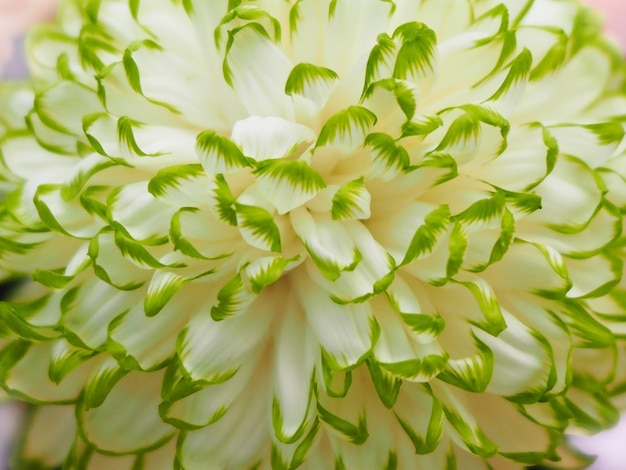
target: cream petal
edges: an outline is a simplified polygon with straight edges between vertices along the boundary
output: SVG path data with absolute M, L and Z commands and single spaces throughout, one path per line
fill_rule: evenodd
M 36 408 L 29 417 L 28 432 L 19 459 L 25 462 L 38 462 L 51 468 L 62 464 L 69 453 L 75 437 L 76 429 L 75 411 L 73 406 L 44 406 Z
M 65 294 L 61 301 L 62 317 L 61 324 L 68 332 L 72 332 L 83 342 L 94 349 L 100 347 L 106 340 L 108 327 L 114 319 L 139 302 L 141 298 L 141 293 L 121 291 L 98 279 L 89 281 Z
M 162 422 L 158 414 L 159 389 L 161 384 L 161 374 L 157 372 L 147 375 L 140 373 L 130 373 L 118 383 L 100 406 L 89 410 L 79 409 L 78 420 L 81 431 L 88 441 L 100 450 L 119 454 L 139 452 L 162 443 L 170 439 L 173 434 L 173 428 Z
M 84 116 L 102 111 L 102 107 L 94 90 L 76 82 L 64 81 L 52 87 L 37 95 L 35 99 L 35 109 L 43 123 L 49 127 L 60 132 L 79 136 L 83 134 L 82 124 Z
M 581 50 L 574 58 L 561 68 L 558 74 L 540 81 L 529 84 L 519 106 L 515 111 L 515 119 L 522 122 L 529 122 L 538 121 L 546 124 L 575 121 L 580 122 L 581 111 L 592 104 L 596 100 L 608 78 L 610 71 L 609 57 L 602 53 L 597 53 L 593 46 Z M 588 70 L 595 70 L 593 76 L 584 72 Z M 554 103 L 558 105 L 545 107 L 547 103 Z M 582 117 L 582 123 L 587 124 L 587 119 Z
M 0 147 L 2 150 L 2 161 L 13 174 L 21 178 L 27 179 L 36 178 L 39 184 L 51 184 L 58 183 L 59 179 L 64 179 L 65 175 L 69 174 L 74 166 L 79 162 L 79 159 L 73 156 L 60 155 L 47 151 L 39 146 L 35 139 L 25 134 L 17 134 L 3 139 L 0 143 Z
M 129 361 L 129 365 L 135 362 L 143 371 L 157 368 L 173 355 L 176 344 L 176 333 L 181 331 L 187 322 L 191 312 L 198 306 L 193 296 L 188 300 L 183 297 L 174 302 L 169 302 L 156 317 L 150 318 L 145 315 L 143 303 L 137 303 L 126 313 L 112 322 L 109 328 L 109 339 L 108 350 L 116 356 L 120 362 Z
M 147 182 L 140 182 L 124 186 L 118 191 L 113 192 L 108 201 L 108 205 L 111 219 L 122 225 L 135 240 L 157 240 L 166 236 L 169 231 L 171 217 L 177 208 L 159 200 L 149 193 Z
M 229 411 L 235 401 L 253 385 L 251 382 L 257 365 L 253 360 L 244 363 L 234 376 L 224 382 L 209 385 L 194 393 L 192 385 L 190 392 L 183 391 L 190 394 L 181 398 L 176 395 L 177 388 L 173 387 L 171 399 L 165 391 L 166 399 L 161 408 L 161 412 L 166 422 L 183 429 L 197 429 L 210 425 L 219 420 Z
M 271 420 L 269 413 L 269 408 L 261 397 L 266 398 L 269 392 L 269 384 L 260 373 L 267 371 L 265 367 L 259 367 L 255 381 L 254 393 L 242 394 L 229 412 L 221 419 L 215 423 L 199 430 L 186 433 L 183 441 L 179 444 L 177 458 L 185 468 L 218 470 L 226 465 L 231 465 L 237 468 L 247 468 L 258 462 L 262 448 L 268 448 L 270 439 L 267 423 Z
M 546 390 L 552 364 L 544 343 L 540 342 L 535 334 L 512 316 L 505 315 L 507 327 L 497 338 L 478 330 L 474 333 L 492 350 L 494 363 L 491 380 L 486 391 L 502 396 L 512 396 L 530 392 L 536 389 Z
M 383 367 L 399 378 L 417 382 L 427 382 L 437 375 L 444 369 L 447 359 L 447 354 L 435 343 L 429 343 L 419 342 L 416 334 L 404 324 L 401 317 L 388 306 L 381 302 L 372 302 L 372 308 L 375 313 L 376 319 L 380 327 L 380 335 L 373 350 L 376 361 Z
M 343 225 L 355 245 L 356 263 L 341 272 L 340 276 L 331 283 L 328 276 L 323 277 L 317 272 L 311 273 L 312 279 L 316 279 L 319 284 L 325 288 L 335 302 L 342 303 L 362 301 L 385 290 L 392 280 L 395 264 L 390 256 L 385 250 L 372 236 L 363 224 L 357 221 Z
M 152 257 L 145 247 L 119 232 L 115 233 L 109 228 L 104 228 L 99 234 L 92 238 L 88 250 L 88 254 L 93 263 L 96 276 L 108 284 L 123 290 L 131 290 L 143 285 L 151 273 L 145 268 L 151 264 L 156 268 L 161 264 Z
M 194 380 L 204 380 L 210 383 L 223 381 L 233 375 L 245 360 L 249 360 L 250 356 L 256 354 L 262 345 L 274 309 L 269 301 L 261 296 L 245 313 L 226 318 L 220 321 L 214 321 L 208 314 L 198 315 L 191 319 L 187 327 L 179 337 L 177 348 L 181 364 L 188 376 Z
M 307 327 L 306 320 L 294 297 L 290 296 L 287 302 L 281 327 L 276 333 L 275 346 L 273 423 L 276 436 L 281 442 L 291 442 L 299 438 L 307 427 L 312 417 L 311 412 L 313 399 L 313 371 L 320 353 L 318 343 Z
M 289 120 L 293 118 L 293 107 L 290 99 L 284 92 L 284 85 L 293 66 L 290 60 L 271 40 L 256 32 L 251 28 L 243 27 L 232 33 L 232 46 L 225 54 L 225 65 L 228 71 L 225 75 L 225 80 L 231 82 L 242 104 L 250 115 L 265 116 L 276 116 Z
M 95 235 L 104 225 L 102 221 L 98 219 L 94 220 L 93 216 L 84 210 L 79 200 L 75 199 L 68 201 L 63 196 L 61 188 L 40 186 L 34 200 L 40 216 L 50 227 L 54 227 L 57 230 L 78 238 L 87 239 Z
M 574 259 L 566 258 L 564 262 L 573 285 L 566 295 L 570 298 L 591 297 L 595 297 L 611 289 L 611 287 L 617 283 L 621 276 L 622 270 L 622 263 L 619 259 L 606 257 L 598 255 L 590 258 L 582 259 Z
M 368 304 L 356 304 L 340 305 L 332 301 L 320 287 L 303 283 L 301 278 L 297 286 L 299 301 L 306 315 L 308 324 L 327 357 L 331 368 L 338 370 L 351 367 L 363 360 L 365 356 L 371 349 L 377 335 L 378 326 L 376 324 Z
M 72 371 L 58 384 L 53 382 L 48 376 L 48 361 L 43 359 L 51 356 L 53 346 L 51 342 L 34 344 L 29 347 L 25 342 L 14 342 L 9 346 L 11 353 L 11 362 L 7 361 L 7 365 L 1 377 L 4 386 L 9 390 L 17 390 L 24 399 L 36 403 L 72 403 L 78 398 L 90 369 L 92 365 L 86 363 Z
M 298 208 L 297 210 L 291 211 L 289 215 L 293 228 L 312 258 L 315 265 L 319 268 L 323 275 L 333 280 L 338 278 L 341 271 L 353 265 L 358 258 L 357 249 L 343 223 L 331 220 L 331 217 L 325 214 L 318 214 L 310 212 L 304 208 Z
M 315 133 L 306 126 L 272 116 L 263 117 L 257 116 L 251 116 L 235 123 L 232 130 L 231 140 L 240 147 L 243 153 L 257 161 L 282 158 L 289 156 L 302 144 L 311 143 L 315 140 Z

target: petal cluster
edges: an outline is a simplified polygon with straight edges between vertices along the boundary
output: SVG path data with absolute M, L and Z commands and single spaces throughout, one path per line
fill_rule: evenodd
M 249 469 L 513 469 L 548 461 L 558 466 L 579 465 L 581 457 L 564 446 L 564 432 L 601 430 L 615 422 L 626 391 L 626 292 L 623 222 L 626 209 L 626 100 L 623 59 L 602 37 L 596 16 L 574 0 L 229 0 L 65 0 L 55 23 L 32 32 L 28 42 L 31 82 L 0 88 L 0 189 L 0 275 L 5 279 L 28 277 L 10 302 L 0 303 L 0 384 L 9 394 L 36 405 L 17 462 L 44 468 Z

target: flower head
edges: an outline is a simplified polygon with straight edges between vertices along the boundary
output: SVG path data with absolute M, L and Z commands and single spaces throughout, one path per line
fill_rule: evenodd
M 66 0 L 56 23 L 33 32 L 28 42 L 32 84 L 2 88 L 2 176 L 6 194 L 0 214 L 0 269 L 5 277 L 28 276 L 34 280 L 2 307 L 0 381 L 9 394 L 37 404 L 19 460 L 51 468 L 65 461 L 70 468 L 313 469 L 517 468 L 566 456 L 561 440 L 566 429 L 599 430 L 617 420 L 616 396 L 624 387 L 626 319 L 622 214 L 626 207 L 623 60 L 602 38 L 594 15 L 574 1 L 417 0 L 99 1 Z

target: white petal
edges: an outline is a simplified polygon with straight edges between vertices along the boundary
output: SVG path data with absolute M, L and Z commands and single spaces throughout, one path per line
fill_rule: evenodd
M 67 403 L 76 400 L 81 391 L 87 375 L 91 367 L 90 363 L 85 363 L 72 371 L 58 384 L 53 383 L 48 376 L 48 358 L 52 356 L 53 342 L 34 343 L 25 352 L 22 344 L 12 343 L 14 350 L 21 347 L 23 355 L 17 357 L 17 363 L 3 374 L 2 380 L 8 390 L 16 390 L 36 403 Z
M 572 160 L 560 158 L 554 169 L 536 189 L 536 193 L 542 198 L 542 210 L 536 212 L 529 216 L 529 220 L 539 220 L 547 225 L 566 227 L 580 227 L 588 222 L 596 210 L 601 198 L 601 191 L 593 173 L 581 163 Z
M 311 390 L 314 366 L 320 353 L 317 342 L 308 329 L 303 313 L 291 295 L 284 308 L 284 316 L 281 323 L 281 328 L 276 334 L 274 393 L 274 411 L 280 417 L 274 421 L 274 428 L 278 438 L 282 441 L 290 441 L 298 436 L 304 431 L 309 415 L 311 403 L 313 399 Z
M 118 382 L 102 404 L 98 407 L 88 410 L 81 409 L 79 413 L 79 424 L 86 438 L 100 449 L 117 453 L 128 453 L 135 452 L 170 438 L 174 431 L 172 427 L 162 422 L 158 413 L 158 405 L 160 401 L 160 390 L 162 374 L 157 372 L 147 374 L 132 372 Z
M 167 304 L 159 314 L 154 317 L 147 317 L 144 312 L 143 302 L 139 302 L 127 313 L 110 327 L 109 336 L 114 343 L 110 343 L 110 351 L 116 350 L 119 355 L 119 360 L 128 357 L 132 358 L 144 370 L 154 368 L 162 364 L 172 355 L 176 345 L 176 337 L 182 329 L 190 316 L 198 308 L 192 298 L 178 298 L 174 301 Z
M 331 279 L 335 279 L 339 277 L 341 271 L 354 264 L 355 260 L 356 247 L 352 239 L 342 223 L 337 221 L 332 221 L 329 215 L 312 213 L 303 207 L 290 212 L 289 216 L 294 229 L 318 267 L 325 276 Z
M 178 457 L 184 468 L 195 469 L 219 470 L 230 467 L 235 468 L 249 468 L 259 461 L 259 456 L 265 453 L 270 446 L 270 437 L 267 426 L 271 419 L 270 408 L 264 398 L 270 396 L 269 382 L 264 374 L 268 372 L 266 367 L 259 366 L 253 382 L 254 386 L 253 393 L 245 393 L 240 395 L 238 400 L 224 417 L 215 423 L 196 431 L 188 432 L 180 446 Z
M 133 251 L 140 251 L 142 255 L 149 256 L 142 245 L 132 243 L 121 235 L 117 236 L 106 228 L 91 240 L 88 253 L 94 264 L 97 277 L 118 288 L 125 289 L 135 288 L 141 285 L 146 281 L 150 274 L 148 270 L 141 267 L 140 254 Z M 123 245 L 127 242 L 131 246 L 129 250 Z
M 621 262 L 617 259 L 609 259 L 601 255 L 597 255 L 590 258 L 582 259 L 573 259 L 567 258 L 564 260 L 571 280 L 573 284 L 567 295 L 570 298 L 574 298 L 588 296 L 594 297 L 598 295 L 598 290 L 605 290 L 610 286 L 618 281 L 621 276 Z
M 293 106 L 290 98 L 284 92 L 284 85 L 293 66 L 287 56 L 269 39 L 264 37 L 250 28 L 243 28 L 235 33 L 232 47 L 228 52 L 225 60 L 228 65 L 233 86 L 246 110 L 251 115 L 266 116 L 278 116 L 289 120 L 293 118 Z
M 597 168 L 604 165 L 609 160 L 624 137 L 624 129 L 622 125 L 616 123 L 586 127 L 580 126 L 575 126 L 551 127 L 550 132 L 558 142 L 559 150 L 562 154 L 574 156 L 579 158 L 592 168 Z
M 37 177 L 39 184 L 50 184 L 57 183 L 70 173 L 75 165 L 79 163 L 80 159 L 75 157 L 68 156 L 64 156 L 49 152 L 44 149 L 36 142 L 34 138 L 23 135 L 17 135 L 5 139 L 1 142 L 1 146 L 3 155 L 3 162 L 12 173 L 17 176 L 26 179 Z
M 377 328 L 373 319 L 368 303 L 358 304 L 340 305 L 332 301 L 322 289 L 305 280 L 305 276 L 299 276 L 298 289 L 298 296 L 307 318 L 309 325 L 323 349 L 328 355 L 333 369 L 343 369 L 353 366 L 363 359 L 371 348 L 375 339 Z
M 282 158 L 289 156 L 302 144 L 309 144 L 315 141 L 315 133 L 306 126 L 273 116 L 264 117 L 252 116 L 236 122 L 232 131 L 231 140 L 241 148 L 245 156 L 250 157 L 257 161 Z
M 553 317 L 550 313 L 553 306 L 545 301 L 539 301 L 537 297 L 526 294 L 516 294 L 508 293 L 503 298 L 503 304 L 504 308 L 532 330 L 540 332 L 546 338 L 550 344 L 554 369 L 556 376 L 551 392 L 557 395 L 568 385 L 571 363 L 572 338 L 566 327 L 560 319 Z
M 405 257 L 418 230 L 422 227 L 427 227 L 426 218 L 432 213 L 438 210 L 437 205 L 421 202 L 415 202 L 405 205 L 399 203 L 399 207 L 394 207 L 394 210 L 385 210 L 383 205 L 378 206 L 376 195 L 373 194 L 372 211 L 375 217 L 368 225 L 372 234 L 379 242 L 393 257 L 397 263 L 401 263 Z M 434 226 L 428 231 L 435 237 Z M 386 201 L 389 205 L 394 203 L 391 201 Z
M 328 278 L 322 278 L 318 275 L 312 274 L 313 278 L 317 278 L 334 300 L 342 303 L 362 300 L 383 291 L 389 284 L 393 278 L 393 270 L 395 265 L 391 257 L 383 247 L 376 241 L 372 235 L 362 223 L 357 221 L 343 223 L 345 228 L 355 245 L 356 253 L 360 254 L 355 265 L 341 272 L 340 277 L 331 284 Z
M 35 197 L 35 203 L 39 211 L 40 217 L 51 227 L 75 237 L 87 239 L 95 235 L 104 224 L 100 219 L 96 219 L 81 206 L 80 201 L 76 198 L 69 201 L 64 198 L 60 189 L 51 187 L 47 188 L 41 187 Z
M 241 394 L 245 394 L 254 385 L 251 381 L 253 377 L 256 363 L 252 360 L 243 363 L 241 367 L 233 377 L 224 382 L 207 386 L 199 391 L 188 396 L 178 399 L 172 403 L 167 403 L 167 394 L 166 399 L 167 406 L 163 409 L 163 414 L 166 420 L 175 420 L 191 426 L 204 427 L 222 419 Z
M 134 292 L 128 293 L 117 289 L 96 278 L 84 284 L 77 291 L 72 291 L 64 297 L 62 323 L 64 327 L 75 334 L 86 344 L 95 349 L 101 346 L 106 340 L 108 326 L 115 318 L 140 301 L 141 293 Z
M 486 391 L 503 396 L 511 396 L 545 387 L 550 371 L 551 362 L 542 344 L 533 336 L 532 332 L 511 315 L 504 315 L 508 327 L 496 338 L 480 330 L 475 331 L 476 335 L 490 348 L 494 356 L 493 374 Z
M 418 342 L 416 336 L 403 322 L 399 315 L 389 306 L 374 299 L 372 306 L 380 327 L 380 336 L 374 348 L 374 355 L 381 366 L 389 370 L 397 377 L 418 382 L 427 382 L 443 371 L 447 360 L 447 355 L 437 344 Z
M 249 360 L 250 354 L 255 354 L 259 345 L 263 343 L 273 310 L 268 301 L 260 296 L 255 309 L 254 304 L 244 313 L 226 318 L 220 321 L 214 321 L 208 314 L 195 316 L 191 321 L 179 340 L 178 352 L 182 365 L 192 379 L 197 380 L 205 380 L 209 382 L 221 382 L 234 374 L 244 361 Z
M 121 190 L 115 192 L 108 202 L 111 218 L 122 225 L 135 240 L 155 240 L 167 236 L 169 230 L 171 217 L 177 208 L 154 197 L 148 190 L 148 183 L 144 181 L 124 186 Z
M 73 443 L 76 430 L 76 424 L 74 406 L 44 406 L 35 408 L 29 418 L 28 431 L 25 435 L 24 447 L 22 451 L 22 458 L 26 461 L 38 461 L 51 468 L 61 465 L 69 452 Z
M 278 214 L 282 215 L 304 204 L 314 198 L 325 185 L 323 178 L 307 163 L 302 160 L 274 160 L 261 163 L 255 171 L 257 178 L 257 186 L 259 190 L 276 208 Z
M 78 82 L 70 81 L 62 81 L 35 97 L 35 108 L 44 122 L 64 133 L 70 133 L 76 136 L 80 136 L 84 133 L 82 127 L 84 116 L 102 111 L 102 107 L 95 92 Z
M 542 453 L 548 451 L 551 441 L 549 430 L 522 415 L 514 404 L 499 396 L 490 394 L 472 394 L 434 381 L 433 386 L 436 395 L 441 401 L 446 412 L 446 417 L 458 435 L 450 433 L 453 440 L 462 449 L 469 449 L 471 452 L 457 452 L 457 464 L 461 463 L 463 469 L 484 468 L 484 459 L 492 457 L 497 451 L 506 454 L 533 452 Z M 482 458 L 477 462 L 483 465 L 472 467 L 472 462 L 477 456 Z M 503 417 L 495 420 L 494 416 Z M 516 464 L 513 468 L 519 468 Z
M 513 126 L 507 137 L 507 149 L 494 160 L 476 169 L 471 173 L 478 179 L 489 182 L 496 186 L 513 191 L 520 191 L 531 185 L 540 181 L 548 172 L 548 160 L 549 150 L 544 143 L 541 127 L 523 127 Z
M 299 20 L 296 24 L 296 29 L 293 39 L 294 56 L 301 62 L 306 62 L 315 64 L 320 63 L 336 72 L 341 76 L 345 75 L 352 65 L 366 55 L 376 42 L 376 37 L 378 33 L 387 29 L 388 16 L 390 12 L 390 5 L 383 2 L 374 1 L 346 0 L 337 2 L 331 22 L 325 21 L 329 14 L 327 3 L 321 4 L 311 0 L 298 3 Z M 351 34 L 346 38 L 345 30 L 350 30 Z
M 544 124 L 569 122 L 594 123 L 595 117 L 581 112 L 594 102 L 602 91 L 610 72 L 610 60 L 607 54 L 592 47 L 585 47 L 578 52 L 567 64 L 560 69 L 559 73 L 528 85 L 524 97 L 515 113 L 515 122 L 529 122 L 538 121 Z M 594 74 L 589 74 L 588 70 L 594 70 Z

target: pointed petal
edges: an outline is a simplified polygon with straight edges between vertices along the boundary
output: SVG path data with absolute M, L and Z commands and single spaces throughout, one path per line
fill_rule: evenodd
M 443 408 L 435 396 L 423 389 L 412 384 L 407 384 L 403 386 L 394 409 L 394 414 L 400 425 L 413 444 L 415 453 L 420 455 L 429 454 L 434 451 L 442 439 L 444 422 Z
M 227 82 L 231 83 L 242 103 L 250 115 L 267 116 L 276 116 L 286 119 L 292 119 L 293 111 L 291 100 L 284 92 L 284 85 L 292 68 L 291 60 L 270 39 L 249 25 L 234 29 L 230 34 L 224 61 L 225 78 Z
M 249 354 L 253 354 L 264 339 L 273 309 L 268 302 L 261 295 L 255 307 L 251 306 L 245 314 L 236 315 L 216 322 L 207 315 L 197 315 L 190 321 L 188 326 L 179 337 L 177 348 L 179 357 L 187 375 L 194 380 L 202 380 L 212 383 L 218 383 L 226 380 L 234 374 Z
M 316 148 L 328 145 L 338 146 L 346 151 L 351 151 L 355 149 L 364 142 L 367 135 L 378 120 L 373 112 L 362 106 L 351 106 L 338 112 L 328 119 L 320 131 L 315 146 Z
M 480 330 L 476 330 L 476 336 L 487 345 L 493 354 L 493 373 L 486 391 L 503 396 L 509 396 L 520 395 L 524 393 L 531 394 L 536 390 L 540 394 L 546 390 L 552 364 L 551 358 L 545 348 L 545 344 L 537 336 L 514 317 L 507 314 L 506 318 L 507 328 L 496 338 Z
M 282 215 L 304 204 L 315 197 L 326 185 L 322 177 L 308 164 L 301 160 L 268 160 L 258 164 L 253 173 L 257 176 L 257 185 L 261 193 L 276 207 L 278 214 Z
M 64 296 L 61 302 L 62 316 L 61 324 L 65 332 L 76 336 L 84 343 L 95 349 L 99 347 L 106 341 L 107 329 L 113 320 L 132 306 L 141 303 L 141 295 L 137 293 L 129 293 L 116 289 L 100 280 L 96 279 L 88 282 L 77 288 L 69 290 Z
M 25 441 L 18 460 L 24 465 L 39 463 L 51 468 L 61 465 L 70 451 L 75 437 L 76 425 L 74 406 L 58 406 L 43 406 L 35 408 L 29 418 L 28 431 L 25 435 Z
M 240 203 L 236 203 L 235 210 L 236 208 L 237 222 L 241 235 L 248 244 L 262 250 L 274 252 L 281 252 L 282 243 L 281 236 L 281 232 L 276 220 L 270 212 L 262 207 Z
M 41 219 L 48 227 L 67 235 L 85 239 L 94 236 L 103 225 L 102 220 L 94 219 L 81 205 L 79 200 L 75 199 L 68 201 L 63 197 L 61 188 L 53 186 L 46 186 L 40 185 L 35 195 L 34 202 Z
M 617 123 L 599 123 L 594 125 L 553 127 L 549 130 L 558 143 L 560 152 L 566 155 L 575 156 L 585 162 L 592 168 L 597 168 L 604 165 L 611 156 L 622 141 L 624 137 L 624 129 L 622 125 Z
M 440 400 L 447 420 L 453 428 L 458 434 L 462 441 L 472 453 L 484 459 L 494 456 L 497 450 L 497 446 L 485 433 L 482 427 L 483 422 L 477 422 L 476 415 L 473 408 L 468 410 L 471 400 L 464 400 L 465 396 L 463 392 L 447 385 L 435 381 L 431 384 L 436 397 Z
M 621 259 L 598 255 L 589 258 L 581 259 L 564 258 L 566 268 L 572 283 L 572 287 L 567 294 L 568 298 L 593 298 L 603 295 L 611 290 L 619 281 L 621 277 L 623 263 Z
M 380 335 L 372 352 L 380 366 L 391 372 L 398 378 L 419 382 L 425 382 L 431 380 L 445 369 L 448 356 L 436 343 L 429 343 L 425 344 L 418 342 L 415 334 L 410 329 L 406 327 L 400 316 L 388 305 L 376 299 L 372 302 L 372 307 L 375 312 L 376 319 L 380 327 Z
M 585 226 L 592 217 L 596 211 L 601 199 L 601 190 L 594 174 L 583 162 L 571 159 L 560 158 L 555 165 L 554 169 L 536 189 L 536 193 L 542 198 L 542 210 L 529 215 L 529 221 L 536 220 L 549 226 L 572 230 Z
M 65 178 L 79 161 L 79 159 L 71 156 L 65 156 L 46 151 L 30 136 L 23 134 L 10 134 L 2 140 L 1 144 L 3 164 L 15 175 L 26 180 L 35 177 L 39 184 L 53 184 Z
M 315 103 L 319 109 L 323 108 L 327 101 L 332 90 L 334 82 L 340 78 L 333 70 L 307 63 L 300 63 L 291 70 L 285 86 L 285 93 L 290 96 L 299 95 Z
M 324 287 L 334 301 L 339 303 L 360 302 L 377 294 L 384 291 L 393 280 L 395 264 L 392 258 L 380 244 L 374 239 L 372 235 L 362 223 L 358 221 L 344 223 L 344 228 L 355 244 L 355 253 L 359 255 L 355 264 L 342 271 L 339 278 L 331 283 L 328 278 L 324 278 L 316 272 L 311 274 L 312 279 L 317 279 L 318 283 Z M 360 254 L 367 254 L 361 258 Z
M 120 190 L 112 192 L 107 201 L 111 219 L 116 222 L 120 223 L 134 240 L 143 241 L 149 243 L 163 238 L 168 234 L 171 217 L 177 208 L 154 197 L 148 190 L 148 185 L 145 181 L 124 186 Z
M 89 247 L 88 254 L 93 263 L 95 273 L 97 277 L 108 284 L 122 290 L 132 290 L 137 288 L 142 285 L 147 279 L 149 272 L 133 263 L 132 250 L 138 249 L 137 258 L 147 253 L 142 245 L 136 246 L 131 243 L 128 249 L 121 244 L 127 241 L 123 235 L 119 235 L 109 228 L 104 228 L 99 234 L 92 238 Z M 130 256 L 126 257 L 122 249 L 128 250 Z
M 35 109 L 41 119 L 47 126 L 60 132 L 78 136 L 82 135 L 82 119 L 86 115 L 102 111 L 102 107 L 95 92 L 79 82 L 71 81 L 61 81 L 56 85 L 37 95 L 35 99 Z
M 272 116 L 266 117 L 252 116 L 234 123 L 231 139 L 242 151 L 245 156 L 253 159 L 258 162 L 270 159 L 278 159 L 290 156 L 302 145 L 310 144 L 315 141 L 315 133 L 309 127 L 277 117 Z
M 159 367 L 174 354 L 177 334 L 183 329 L 188 319 L 198 308 L 198 302 L 193 300 L 196 294 L 192 289 L 185 292 L 189 297 L 183 295 L 175 302 L 168 303 L 158 315 L 154 317 L 145 316 L 143 303 L 138 302 L 128 312 L 114 320 L 109 327 L 109 340 L 106 345 L 108 350 L 126 369 L 138 369 L 149 370 Z
M 266 287 L 278 281 L 284 273 L 298 266 L 302 261 L 299 256 L 289 259 L 277 256 L 275 257 L 265 257 L 257 258 L 247 265 L 244 271 L 246 282 L 250 282 L 253 292 L 258 293 Z
M 344 219 L 342 220 L 365 219 L 369 219 L 371 212 L 370 210 L 371 196 L 367 190 L 363 178 L 361 178 L 347 183 L 340 187 L 334 195 L 332 201 L 332 207 L 331 212 L 333 220 Z
M 220 420 L 228 412 L 232 405 L 250 386 L 256 364 L 252 361 L 245 361 L 233 377 L 224 382 L 205 386 L 200 390 L 193 393 L 194 389 L 193 383 L 189 382 L 189 395 L 181 398 L 173 396 L 172 401 L 166 400 L 160 409 L 165 421 L 176 427 L 186 430 L 198 429 L 212 424 Z
M 329 216 L 310 212 L 304 208 L 300 208 L 289 213 L 293 228 L 309 253 L 313 261 L 323 275 L 331 280 L 336 280 L 342 271 L 353 265 L 360 259 L 353 241 L 342 223 L 338 221 L 332 221 Z
M 210 175 L 232 172 L 250 165 L 248 160 L 233 141 L 217 134 L 216 132 L 210 130 L 200 133 L 197 138 L 196 149 L 198 157 L 206 172 Z
M 252 380 L 256 393 L 243 393 L 221 420 L 199 430 L 186 433 L 179 442 L 177 459 L 186 468 L 198 468 L 214 470 L 219 470 L 229 465 L 235 468 L 253 468 L 259 460 L 260 453 L 266 453 L 270 446 L 270 439 L 267 426 L 271 419 L 269 408 L 264 400 L 260 400 L 259 396 L 268 397 L 271 393 L 271 381 L 267 380 L 268 369 L 262 365 L 258 365 L 255 376 Z M 207 468 L 207 461 L 212 465 Z
M 52 342 L 38 343 L 29 346 L 26 342 L 17 341 L 6 347 L 3 352 L 5 364 L 5 368 L 0 378 L 4 387 L 11 391 L 15 391 L 18 395 L 27 400 L 36 403 L 68 403 L 76 400 L 81 390 L 87 374 L 90 369 L 90 364 L 84 364 L 71 372 L 58 384 L 53 382 L 48 376 L 48 363 L 47 359 L 51 354 L 53 346 Z
M 400 276 L 396 276 L 393 283 L 389 286 L 385 292 L 391 306 L 400 316 L 405 325 L 414 333 L 416 341 L 426 344 L 432 342 L 443 330 L 445 326 L 445 320 L 437 313 L 435 308 L 429 300 L 428 296 L 420 286 L 417 280 L 408 276 L 404 278 Z
M 282 442 L 290 443 L 300 439 L 311 418 L 311 403 L 313 399 L 313 374 L 314 366 L 319 356 L 319 347 L 316 340 L 306 326 L 306 321 L 295 300 L 292 297 L 286 307 L 280 331 L 277 332 L 275 357 L 275 367 L 273 413 L 273 424 L 275 436 Z
M 155 446 L 162 442 L 170 439 L 173 433 L 173 428 L 161 421 L 157 408 L 160 397 L 161 374 L 155 373 L 147 375 L 139 373 L 130 373 L 118 383 L 100 406 L 89 410 L 79 409 L 78 418 L 81 431 L 88 441 L 101 450 L 118 454 L 136 452 Z
M 349 368 L 361 362 L 371 349 L 379 331 L 368 304 L 358 304 L 340 305 L 332 301 L 320 287 L 300 281 L 298 288 L 299 300 L 306 314 L 307 320 L 326 356 L 332 368 L 336 370 Z

